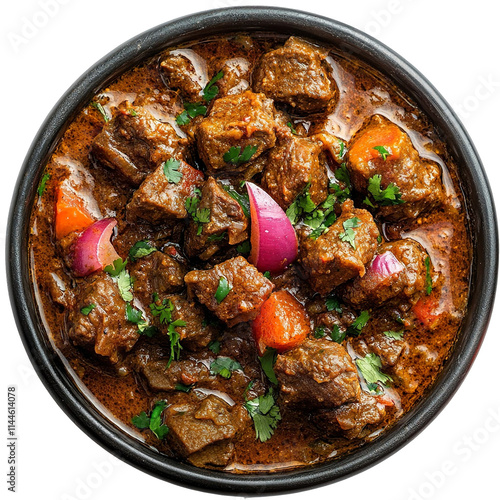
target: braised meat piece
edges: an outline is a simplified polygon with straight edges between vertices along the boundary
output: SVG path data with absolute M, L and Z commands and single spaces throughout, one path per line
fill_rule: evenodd
M 365 272 L 365 266 L 374 256 L 377 246 L 378 229 L 370 213 L 363 209 L 355 209 L 352 200 L 348 199 L 342 205 L 342 215 L 321 236 L 316 239 L 309 237 L 307 232 L 302 231 L 300 235 L 300 247 L 299 260 L 310 279 L 310 284 L 315 291 L 321 294 L 327 294 L 339 285 L 356 276 L 363 276 Z
M 80 285 L 76 301 L 76 306 L 69 311 L 69 337 L 75 344 L 94 351 L 98 355 L 108 357 L 112 363 L 116 363 L 124 352 L 130 351 L 140 336 L 136 325 L 126 320 L 126 302 L 121 298 L 117 283 L 106 273 L 99 273 L 88 278 Z M 81 310 L 85 308 L 91 308 L 87 315 Z
M 185 250 L 188 257 L 198 256 L 203 259 L 207 259 L 220 249 L 227 241 L 231 246 L 240 243 L 248 238 L 248 220 L 239 203 L 222 188 L 214 178 L 210 177 L 203 186 L 201 193 L 201 200 L 197 209 L 209 211 L 209 222 L 203 224 L 201 233 L 197 222 L 191 221 L 185 237 Z
M 303 190 L 309 185 L 309 194 L 312 201 L 317 205 L 323 202 L 328 194 L 327 188 L 328 182 L 325 160 L 322 156 L 322 144 L 313 138 L 299 137 L 290 134 L 280 140 L 278 145 L 269 152 L 267 164 L 262 177 L 262 186 L 282 208 L 286 209 Z
M 188 291 L 196 296 L 198 300 L 229 326 L 242 322 L 251 320 L 256 317 L 261 306 L 271 293 L 274 287 L 270 281 L 243 257 L 239 256 L 217 265 L 212 269 L 204 271 L 191 271 L 185 277 L 185 282 L 188 287 Z
M 216 84 L 218 86 L 219 90 L 217 97 L 239 94 L 250 89 L 251 69 L 250 63 L 247 59 L 240 57 L 225 60 L 222 68 L 223 76 Z
M 253 85 L 254 91 L 263 93 L 276 101 L 287 104 L 294 108 L 300 113 L 310 113 L 324 110 L 328 104 L 338 93 L 337 86 L 330 76 L 331 70 L 326 61 L 328 51 L 312 45 L 295 37 L 290 37 L 282 47 L 265 54 L 254 71 L 253 78 Z
M 199 463 L 203 458 L 213 464 L 212 454 L 207 453 L 209 448 L 217 444 L 217 452 L 221 454 L 215 465 L 225 466 L 233 454 L 228 452 L 233 449 L 234 445 L 230 440 L 234 438 L 242 425 L 241 416 L 223 400 L 213 395 L 210 395 L 200 401 L 193 397 L 185 402 L 171 405 L 164 411 L 164 420 L 169 429 L 168 439 L 171 446 L 177 453 L 191 462 Z M 223 463 L 219 462 L 224 457 Z
M 203 179 L 203 172 L 193 168 L 183 161 L 178 161 L 176 177 L 168 177 L 165 173 L 166 168 L 163 163 L 155 171 L 149 175 L 135 192 L 127 206 L 127 218 L 131 221 L 142 219 L 154 224 L 187 217 L 187 213 L 184 201 L 195 193 L 195 189 L 202 185 Z M 170 181 L 174 178 L 176 182 Z M 177 180 L 180 175 L 180 180 Z
M 152 300 L 153 292 L 160 295 L 170 294 L 180 291 L 184 286 L 185 267 L 180 263 L 170 256 L 160 251 L 156 251 L 146 256 L 140 258 L 130 266 L 130 273 L 134 280 L 134 293 L 141 298 L 142 304 L 149 304 Z
M 309 408 L 325 409 L 339 406 L 345 403 L 356 401 L 359 397 L 360 387 L 357 370 L 351 358 L 343 346 L 337 343 L 323 339 L 306 339 L 300 346 L 277 356 L 274 369 L 279 382 L 283 401 L 287 404 Z
M 184 152 L 184 146 L 187 141 L 178 137 L 173 127 L 156 119 L 144 108 L 137 106 L 133 108 L 127 108 L 118 114 L 104 126 L 102 130 L 95 138 L 92 143 L 92 156 L 102 164 L 121 173 L 126 180 L 136 187 L 161 163 L 172 157 L 181 157 Z
M 347 155 L 347 163 L 355 189 L 366 194 L 369 184 L 369 180 L 376 175 L 381 175 L 380 188 L 385 189 L 391 183 L 397 186 L 401 195 L 401 200 L 405 203 L 383 206 L 384 201 L 378 209 L 378 214 L 388 220 L 399 220 L 407 218 L 415 218 L 421 213 L 436 207 L 443 201 L 444 197 L 440 168 L 437 164 L 420 158 L 408 135 L 395 124 L 380 115 L 374 115 L 362 130 L 354 136 L 350 143 Z
M 414 302 L 413 297 L 418 298 L 424 290 L 426 281 L 426 273 L 425 260 L 428 255 L 419 243 L 411 239 L 406 239 L 385 243 L 379 246 L 375 257 L 365 275 L 356 277 L 352 282 L 347 284 L 343 290 L 342 295 L 343 300 L 357 308 L 380 306 L 394 299 L 400 302 Z
M 206 84 L 206 74 L 197 72 L 193 63 L 185 54 L 179 53 L 171 53 L 160 63 L 160 68 L 164 76 L 169 87 L 175 90 L 179 90 L 183 97 L 190 102 L 201 101 L 201 93 Z
M 262 94 L 255 94 L 249 90 L 241 94 L 231 95 L 216 99 L 208 116 L 201 122 L 196 131 L 198 151 L 207 168 L 209 174 L 216 175 L 237 173 L 245 169 L 250 158 L 234 156 L 231 161 L 225 161 L 224 156 L 230 153 L 231 147 L 239 150 L 240 154 L 255 148 L 255 152 L 250 156 L 253 161 L 268 149 L 274 146 L 276 139 L 275 130 L 273 101 Z
M 217 329 L 208 322 L 202 307 L 198 303 L 188 300 L 178 295 L 174 295 L 168 297 L 174 307 L 172 311 L 172 321 L 183 321 L 187 325 L 177 327 L 176 329 L 180 336 L 181 345 L 187 349 L 193 351 L 197 351 L 207 346 L 217 335 Z
M 328 435 L 336 434 L 340 433 L 349 439 L 359 438 L 366 426 L 378 424 L 383 420 L 386 414 L 386 410 L 384 405 L 378 402 L 377 398 L 361 391 L 359 400 L 355 402 L 345 404 L 333 410 L 320 410 L 312 416 L 312 421 L 324 432 Z

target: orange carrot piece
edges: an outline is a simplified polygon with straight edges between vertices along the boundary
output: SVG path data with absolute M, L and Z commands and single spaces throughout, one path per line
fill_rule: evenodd
M 94 219 L 85 207 L 83 200 L 70 191 L 59 186 L 57 196 L 55 214 L 55 232 L 57 240 L 62 238 L 72 232 L 76 231 L 80 231 L 84 229 L 94 222 Z
M 259 314 L 253 322 L 252 327 L 255 340 L 259 351 L 259 355 L 263 355 L 267 347 L 276 349 L 279 353 L 291 349 L 303 342 L 311 330 L 310 323 L 307 313 L 302 305 L 288 292 L 284 290 L 280 290 L 271 294 L 261 307 Z
M 377 158 L 381 158 L 381 152 L 375 147 L 383 147 L 390 153 L 385 160 L 394 160 L 399 158 L 400 154 L 400 146 L 404 138 L 404 133 L 396 124 L 389 124 L 374 128 L 369 128 L 356 139 L 349 152 L 349 157 L 352 163 L 364 163 Z
M 437 297 L 433 294 L 429 296 L 425 296 L 420 299 L 413 307 L 413 311 L 418 320 L 427 328 L 433 328 L 436 324 L 441 314 L 439 310 L 439 301 Z

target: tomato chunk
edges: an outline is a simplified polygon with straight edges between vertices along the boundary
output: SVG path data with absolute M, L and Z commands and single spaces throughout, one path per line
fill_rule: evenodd
M 259 355 L 263 355 L 267 347 L 276 349 L 278 353 L 288 350 L 302 343 L 311 331 L 309 318 L 304 308 L 288 291 L 282 290 L 270 294 L 271 296 L 263 304 L 258 315 L 252 325 L 253 332 L 259 353 Z
M 413 311 L 418 320 L 427 328 L 434 328 L 437 324 L 438 320 L 442 313 L 439 309 L 439 301 L 437 297 L 433 294 L 431 295 L 422 297 L 413 307 Z
M 94 219 L 85 207 L 83 200 L 71 191 L 62 187 L 58 187 L 55 214 L 55 232 L 57 240 L 62 238 L 72 232 L 76 231 L 80 231 L 86 228 L 94 222 Z

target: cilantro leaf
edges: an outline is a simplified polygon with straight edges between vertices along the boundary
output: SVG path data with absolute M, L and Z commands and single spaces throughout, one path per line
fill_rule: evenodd
M 185 110 L 176 116 L 176 123 L 181 126 L 184 126 L 189 124 L 191 120 L 186 110 Z
M 99 102 L 95 101 L 93 101 L 90 103 L 92 107 L 93 107 L 101 114 L 106 124 L 107 123 L 111 120 L 110 119 L 106 111 L 103 106 Z
M 370 315 L 368 311 L 364 309 L 360 314 L 347 329 L 346 334 L 352 336 L 358 336 L 366 325 L 370 319 Z
M 339 325 L 335 324 L 334 324 L 330 333 L 330 337 L 333 341 L 338 343 L 341 344 L 344 340 L 347 334 L 346 330 L 343 333 L 340 329 Z
M 38 187 L 37 190 L 38 196 L 41 197 L 45 191 L 47 183 L 50 178 L 50 174 L 49 173 L 45 173 L 42 177 Z
M 318 326 L 320 327 L 316 327 L 313 333 L 314 337 L 314 338 L 318 339 L 323 338 L 326 334 L 325 328 L 322 326 Z
M 169 360 L 167 364 L 167 368 L 169 368 L 173 360 L 178 360 L 180 356 L 180 352 L 182 349 L 180 342 L 180 335 L 175 328 L 180 327 L 186 327 L 186 322 L 182 320 L 176 320 L 169 324 L 168 327 L 167 334 L 169 338 L 170 344 L 170 355 Z
M 296 130 L 293 125 L 291 121 L 287 122 L 287 125 L 290 129 L 292 134 L 294 135 L 298 135 Z
M 337 180 L 344 183 L 349 190 L 353 187 L 352 186 L 348 169 L 346 163 L 342 163 L 339 168 L 335 171 L 334 175 Z
M 148 416 L 147 415 L 145 411 L 143 411 L 138 415 L 132 417 L 131 421 L 133 425 L 140 429 L 145 429 L 149 428 L 150 421 L 150 417 Z
M 380 153 L 380 155 L 384 161 L 388 158 L 387 157 L 391 155 L 392 153 L 389 148 L 387 148 L 383 146 L 376 146 L 372 148 Z
M 381 372 L 382 363 L 380 357 L 373 353 L 369 353 L 363 358 L 358 358 L 355 360 L 358 367 L 361 373 L 368 384 L 375 384 L 379 382 L 384 385 L 387 385 L 388 382 L 392 382 L 393 380 L 390 376 Z
M 254 399 L 246 401 L 245 405 L 244 405 L 253 421 L 257 439 L 264 442 L 271 438 L 281 418 L 279 407 L 275 403 L 272 387 L 266 394 Z
M 175 390 L 187 393 L 189 393 L 194 385 L 194 384 L 187 385 L 179 382 L 175 386 Z
M 339 234 L 339 237 L 342 241 L 347 242 L 351 245 L 354 250 L 356 250 L 355 239 L 356 234 L 354 230 L 355 228 L 359 227 L 360 223 L 360 219 L 356 217 L 353 217 L 343 222 L 344 232 Z
M 402 204 L 406 202 L 401 198 L 401 194 L 398 186 L 393 183 L 389 183 L 385 189 L 381 189 L 381 183 L 382 177 L 380 174 L 376 174 L 368 180 L 368 191 L 372 196 L 374 201 L 381 206 L 389 206 Z M 372 207 L 375 207 L 368 197 L 365 197 L 364 203 Z
M 257 145 L 253 146 L 248 145 L 242 150 L 241 146 L 234 146 L 229 149 L 223 156 L 224 161 L 228 163 L 234 164 L 238 164 L 248 162 L 258 149 Z
M 250 253 L 251 249 L 251 247 L 250 240 L 245 240 L 237 246 L 237 250 L 238 252 L 243 254 Z
M 216 340 L 212 340 L 208 345 L 208 347 L 214 354 L 218 354 L 220 351 L 220 341 Z
M 151 413 L 149 428 L 155 435 L 158 439 L 163 440 L 168 433 L 169 429 L 167 425 L 162 424 L 162 420 L 161 416 L 163 411 L 167 405 L 166 401 L 162 400 L 156 403 Z
M 404 334 L 404 330 L 398 331 L 388 330 L 390 331 L 384 331 L 383 334 L 388 337 L 391 338 L 398 340 L 400 340 L 402 339 Z
M 426 270 L 426 278 L 425 283 L 426 281 L 426 286 L 425 291 L 426 289 L 426 295 L 430 295 L 432 291 L 433 287 L 431 271 L 430 266 L 431 268 L 431 263 L 429 255 L 428 257 L 427 255 L 424 261 L 424 262 Z
M 177 115 L 176 119 L 177 125 L 185 125 L 189 124 L 191 119 L 197 116 L 204 116 L 207 111 L 207 107 L 200 103 L 196 103 L 184 102 L 184 111 Z
M 203 90 L 203 99 L 207 102 L 215 98 L 219 91 L 219 87 L 215 83 L 223 78 L 224 74 L 222 70 L 221 70 L 210 80 Z
M 210 208 L 199 208 L 200 198 L 201 193 L 199 189 L 195 189 L 194 196 L 185 199 L 185 207 L 187 212 L 193 220 L 197 225 L 197 235 L 201 235 L 203 228 L 202 224 L 210 222 Z
M 179 170 L 181 162 L 172 158 L 163 163 L 163 172 L 169 183 L 178 184 L 182 180 L 183 174 Z
M 128 262 L 127 258 L 124 262 L 121 258 L 117 258 L 119 259 L 114 260 L 112 265 L 109 265 L 104 267 L 104 271 L 105 271 L 113 277 L 117 277 L 125 268 Z
M 342 314 L 343 311 L 341 306 L 340 301 L 334 294 L 330 295 L 326 298 L 325 303 L 328 312 L 334 311 L 340 314 Z
M 220 241 L 224 240 L 227 236 L 227 232 L 225 231 L 219 234 L 215 234 L 209 235 L 206 240 L 211 242 L 214 241 Z
M 104 268 L 104 271 L 111 275 L 117 284 L 119 291 L 120 295 L 125 302 L 129 302 L 133 300 L 132 290 L 133 284 L 133 280 L 132 278 L 126 269 L 126 266 L 128 262 L 127 258 L 124 262 L 120 257 L 114 261 L 112 265 L 109 265 Z
M 230 378 L 233 371 L 243 369 L 239 362 L 229 357 L 220 356 L 215 359 L 210 365 L 210 374 L 215 375 L 220 374 L 223 378 L 228 379 Z
M 313 213 L 316 208 L 316 204 L 312 200 L 309 193 L 310 183 L 308 183 L 304 188 L 302 192 L 298 195 L 286 211 L 286 214 L 289 219 L 291 223 L 295 225 L 298 221 L 299 217 L 304 214 L 309 214 Z
M 129 255 L 131 262 L 135 262 L 138 259 L 149 255 L 157 250 L 148 240 L 142 240 L 137 242 L 133 245 L 129 251 Z
M 259 360 L 263 371 L 271 383 L 275 385 L 279 385 L 278 384 L 277 378 L 273 368 L 277 358 L 277 351 L 273 348 L 267 347 L 263 355 L 259 357 Z
M 234 199 L 240 204 L 242 210 L 247 218 L 250 218 L 250 205 L 248 193 L 241 194 L 237 191 L 230 185 L 222 185 L 223 189 Z
M 88 305 L 81 308 L 80 311 L 83 315 L 88 316 L 92 310 L 96 308 L 96 305 L 92 303 L 88 304 Z
M 218 304 L 219 304 L 224 300 L 231 290 L 232 288 L 229 284 L 226 277 L 224 276 L 220 276 L 219 281 L 218 287 L 215 293 L 215 298 Z
M 135 324 L 138 324 L 142 319 L 143 312 L 141 310 L 137 309 L 130 305 L 130 303 L 126 303 L 126 316 L 127 320 Z

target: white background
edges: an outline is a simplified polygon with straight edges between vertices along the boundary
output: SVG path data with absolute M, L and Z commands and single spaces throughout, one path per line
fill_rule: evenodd
M 143 0 L 139 1 L 123 0 L 10 0 L 2 2 L 0 19 L 2 60 L 0 84 L 1 88 L 0 227 L 1 251 L 3 262 L 7 215 L 14 184 L 28 147 L 45 117 L 62 94 L 87 68 L 115 47 L 135 35 L 162 22 L 200 10 L 237 5 L 276 5 L 307 10 L 338 19 L 375 36 L 415 65 L 437 88 L 459 113 L 479 152 L 496 195 L 500 185 L 499 152 L 500 80 L 500 46 L 498 9 L 492 0 L 355 0 L 246 2 L 234 0 Z M 405 448 L 375 467 L 342 482 L 317 489 L 313 493 L 317 499 L 349 498 L 394 500 L 500 498 L 498 484 L 500 457 L 500 384 L 498 356 L 500 347 L 498 311 L 494 311 L 488 334 L 468 377 L 452 401 L 429 427 Z M 0 269 L 0 304 L 4 340 L 1 351 L 2 385 L 0 391 L 4 417 L 0 418 L 0 436 L 6 436 L 7 418 L 7 386 L 16 384 L 18 395 L 18 473 L 17 498 L 85 499 L 216 498 L 214 494 L 195 492 L 153 478 L 115 459 L 91 440 L 66 417 L 49 395 L 35 374 L 19 339 L 9 304 L 3 263 Z M 0 455 L 0 490 L 6 493 L 7 448 L 2 444 Z M 292 494 L 297 499 L 307 498 L 308 492 Z M 39 24 L 34 30 L 26 31 L 28 22 Z

